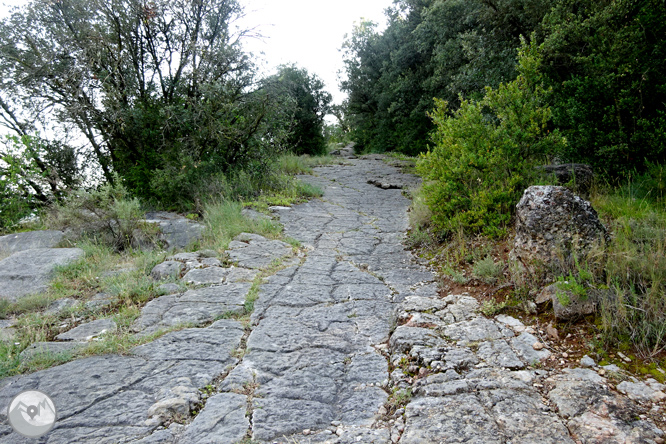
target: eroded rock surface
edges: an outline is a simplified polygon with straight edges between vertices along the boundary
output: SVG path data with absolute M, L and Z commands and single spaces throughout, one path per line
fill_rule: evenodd
M 18 252 L 32 249 L 53 248 L 64 238 L 64 232 L 55 230 L 44 230 L 42 231 L 35 231 L 11 234 L 0 237 L 0 254 L 12 254 Z
M 49 282 L 57 266 L 65 265 L 84 256 L 83 250 L 76 248 L 41 248 L 19 251 L 0 262 L 0 298 L 14 301 L 19 298 L 46 290 Z
M 200 252 L 174 255 L 170 260 L 180 262 L 197 278 L 216 272 L 224 283 L 185 291 L 181 285 L 163 288 L 170 293 L 148 303 L 134 326 L 142 335 L 183 324 L 197 327 L 172 332 L 132 350 L 131 356 L 91 357 L 35 373 L 0 381 L 0 405 L 25 388 L 39 388 L 53 397 L 62 414 L 44 443 L 94 442 L 171 443 L 329 443 L 333 444 L 446 443 L 660 443 L 665 434 L 648 421 L 637 419 L 639 404 L 613 390 L 607 379 L 588 369 L 553 374 L 539 369 L 539 362 L 551 355 L 535 332 L 508 315 L 489 320 L 478 313 L 479 302 L 465 294 L 440 295 L 433 274 L 417 264 L 403 246 L 409 202 L 400 189 L 385 189 L 367 183 L 369 177 L 401 177 L 397 170 L 374 157 L 350 160 L 350 164 L 317 168 L 317 175 L 302 178 L 324 189 L 324 198 L 290 208 L 271 207 L 289 235 L 304 245 L 296 256 L 291 245 L 244 233 L 230 245 L 229 257 L 240 266 L 226 269 L 213 261 L 204 263 Z M 1 418 L 0 441 L 11 443 L 25 442 Z M 259 273 L 265 278 L 255 294 L 250 282 Z M 623 386 L 628 393 L 645 393 L 642 386 Z M 652 384 L 652 394 L 663 387 Z M 400 181 L 411 184 L 413 176 Z M 604 434 L 615 433 L 607 442 Z
M 575 195 L 566 188 L 557 186 L 534 186 L 527 189 L 516 208 L 516 234 L 512 256 L 527 268 L 536 265 L 564 269 L 573 263 L 573 258 L 583 261 L 594 246 L 603 244 L 607 237 L 607 230 L 600 221 L 596 212 L 588 202 Z

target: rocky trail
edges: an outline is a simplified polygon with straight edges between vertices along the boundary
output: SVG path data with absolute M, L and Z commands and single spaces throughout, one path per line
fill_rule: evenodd
M 324 189 L 324 197 L 295 207 L 274 209 L 287 234 L 303 245 L 297 254 L 288 244 L 244 233 L 230 245 L 229 255 L 238 267 L 221 268 L 202 253 L 176 254 L 166 267 L 191 268 L 184 278 L 203 287 L 163 296 L 147 304 L 134 328 L 144 335 L 161 328 L 186 323 L 194 327 L 169 333 L 135 349 L 127 356 L 106 355 L 81 359 L 57 367 L 0 381 L 0 404 L 4 408 L 15 395 L 26 389 L 41 389 L 56 402 L 59 417 L 52 432 L 35 442 L 13 432 L 1 411 L 0 442 L 87 443 L 404 443 L 536 444 L 549 443 L 664 443 L 665 434 L 644 413 L 664 415 L 664 387 L 655 381 L 628 380 L 615 387 L 611 368 L 602 369 L 589 360 L 579 367 L 551 373 L 538 364 L 552 352 L 537 345 L 539 332 L 506 315 L 488 319 L 478 312 L 478 301 L 464 294 L 440 295 L 434 274 L 421 265 L 403 246 L 409 201 L 402 191 L 417 181 L 373 155 L 337 165 L 316 168 L 316 175 L 301 178 Z M 233 319 L 244 310 L 252 279 L 258 272 L 266 276 L 258 291 L 249 323 Z

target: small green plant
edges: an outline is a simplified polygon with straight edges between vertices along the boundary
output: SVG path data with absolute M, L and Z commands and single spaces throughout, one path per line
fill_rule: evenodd
M 112 247 L 117 251 L 133 248 L 138 248 L 146 244 L 153 244 L 157 242 L 158 228 L 154 225 L 143 222 L 143 212 L 139 200 L 131 197 L 118 178 L 116 185 L 106 184 L 91 192 L 81 190 L 72 193 L 61 202 L 52 206 L 45 218 L 45 223 L 48 227 L 56 229 L 68 229 L 72 234 L 69 241 L 77 241 L 84 238 L 90 238 Z
M 485 259 L 480 260 L 475 263 L 473 267 L 473 272 L 474 276 L 489 284 L 496 282 L 501 274 L 504 268 L 504 264 L 501 262 L 495 262 L 492 256 L 488 255 Z
M 454 269 L 450 267 L 446 267 L 441 270 L 443 274 L 444 274 L 450 277 L 455 283 L 460 284 L 465 284 L 469 282 L 469 279 L 465 277 L 465 275 L 461 272 Z
M 391 416 L 399 409 L 406 406 L 410 402 L 412 398 L 412 389 L 400 389 L 396 387 L 389 396 L 386 405 L 387 412 L 387 416 Z
M 492 317 L 502 312 L 507 306 L 507 302 L 503 302 L 499 303 L 494 299 L 489 299 L 484 301 L 480 309 L 483 314 L 488 317 Z

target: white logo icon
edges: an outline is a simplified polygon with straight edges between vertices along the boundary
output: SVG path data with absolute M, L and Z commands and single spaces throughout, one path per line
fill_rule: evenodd
M 49 432 L 53 427 L 55 423 L 57 415 L 56 408 L 51 398 L 42 392 L 35 390 L 29 390 L 21 393 L 16 396 L 9 405 L 8 412 L 9 423 L 16 432 L 24 436 L 33 438 L 42 436 Z

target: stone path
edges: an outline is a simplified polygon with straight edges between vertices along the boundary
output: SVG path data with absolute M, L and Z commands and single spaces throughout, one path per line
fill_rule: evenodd
M 664 433 L 642 417 L 643 407 L 614 390 L 609 381 L 594 368 L 571 369 L 557 375 L 538 368 L 538 362 L 551 352 L 534 348 L 538 333 L 507 316 L 489 320 L 477 313 L 477 301 L 465 295 L 438 296 L 434 275 L 416 263 L 402 245 L 410 202 L 401 192 L 416 181 L 376 158 L 350 159 L 348 165 L 317 168 L 317 176 L 303 178 L 325 189 L 324 198 L 291 208 L 275 208 L 287 234 L 301 241 L 308 254 L 295 256 L 285 244 L 245 234 L 231 244 L 229 255 L 239 266 L 233 272 L 213 264 L 189 277 L 213 285 L 157 298 L 146 306 L 134 328 L 145 333 L 187 321 L 194 327 L 169 333 L 122 356 L 91 357 L 29 375 L 0 380 L 0 405 L 7 405 L 14 395 L 28 388 L 46 391 L 56 402 L 60 418 L 52 432 L 37 442 L 52 443 L 341 443 L 535 443 L 663 443 Z M 222 318 L 242 311 L 251 286 L 243 276 L 253 277 L 256 270 L 275 266 L 279 260 L 283 269 L 268 277 L 260 287 L 249 324 Z M 11 432 L 3 410 L 0 437 L 3 443 L 31 442 Z M 202 255 L 174 257 L 172 262 L 200 261 Z M 664 387 L 652 384 L 649 395 L 658 397 Z M 663 415 L 663 400 L 653 402 Z

